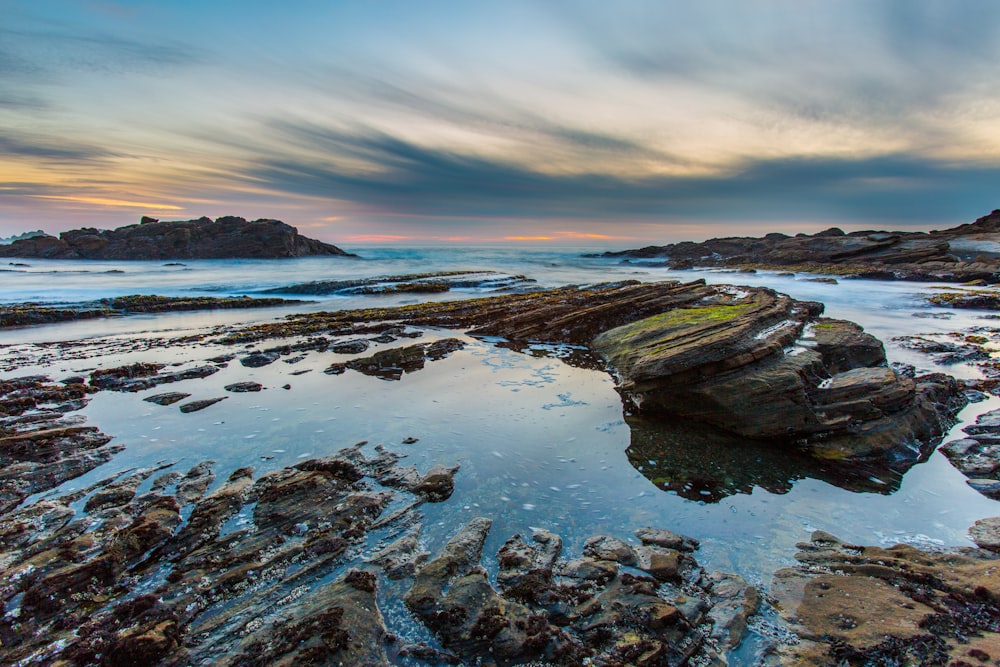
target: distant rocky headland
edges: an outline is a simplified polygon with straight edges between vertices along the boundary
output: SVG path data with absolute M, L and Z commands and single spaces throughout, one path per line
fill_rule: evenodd
M 1000 208 L 972 223 L 941 231 L 921 232 L 887 231 L 859 231 L 847 233 L 835 227 L 812 235 L 771 233 L 761 237 L 734 237 L 716 238 L 701 242 L 685 242 L 605 253 L 599 256 L 632 259 L 662 259 L 669 268 L 723 267 L 828 273 L 872 279 L 964 282 L 978 280 L 993 283 L 1000 281 Z
M 338 247 L 300 235 L 296 228 L 278 220 L 264 219 L 249 221 L 241 217 L 227 216 L 213 220 L 207 217 L 182 221 L 162 221 L 144 216 L 139 223 L 108 230 L 85 228 L 62 232 L 58 238 L 50 235 L 39 235 L 19 239 L 7 245 L 0 245 L 0 256 L 9 257 L 58 259 L 137 260 L 257 258 L 286 258 L 321 255 L 354 257 Z

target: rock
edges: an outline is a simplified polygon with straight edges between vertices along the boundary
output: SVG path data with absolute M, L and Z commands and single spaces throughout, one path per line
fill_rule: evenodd
M 709 580 L 718 588 L 716 617 L 703 613 L 712 608 L 712 594 L 692 577 L 685 592 L 624 571 L 615 561 L 584 558 L 560 564 L 561 539 L 543 530 L 536 533 L 529 544 L 516 535 L 505 543 L 498 553 L 500 592 L 491 586 L 478 563 L 490 522 L 476 518 L 448 542 L 440 556 L 427 562 L 415 575 L 413 588 L 404 598 L 411 611 L 437 635 L 445 649 L 469 663 L 480 660 L 487 664 L 522 664 L 535 661 L 555 665 L 603 664 L 612 665 L 723 664 L 721 654 L 703 638 L 712 633 L 722 652 L 738 642 L 746 620 L 756 607 L 756 597 L 735 577 L 720 574 Z M 688 622 L 681 610 L 681 605 L 690 606 L 688 594 L 696 595 L 703 612 Z M 614 538 L 598 536 L 587 541 L 589 545 L 613 546 Z
M 344 354 L 356 354 L 364 352 L 368 349 L 369 345 L 368 341 L 361 339 L 357 339 L 331 344 L 330 349 L 333 353 Z
M 79 229 L 61 233 L 59 237 L 41 236 L 16 241 L 8 245 L 0 245 L 0 256 L 15 257 L 40 257 L 58 259 L 144 260 L 296 257 L 314 255 L 354 256 L 334 246 L 299 235 L 295 228 L 276 220 L 261 219 L 250 222 L 238 217 L 228 216 L 213 220 L 206 218 L 183 221 L 156 221 L 144 218 L 142 224 L 125 226 L 113 230 Z
M 1000 499 L 1000 410 L 994 410 L 978 415 L 975 424 L 964 427 L 963 431 L 971 436 L 950 441 L 941 447 L 940 451 L 947 457 L 953 465 L 967 477 L 968 485 L 989 498 Z
M 970 538 L 981 548 L 996 552 L 1000 551 L 1000 517 L 992 517 L 978 520 L 969 530 Z
M 382 567 L 389 579 L 396 580 L 413 577 L 418 566 L 425 561 L 429 554 L 418 551 L 418 541 L 420 529 L 416 527 L 372 556 L 369 561 L 374 564 Z
M 441 465 L 435 465 L 415 484 L 408 488 L 412 493 L 423 496 L 432 502 L 440 502 L 450 497 L 454 489 L 454 475 L 459 470 L 458 466 L 448 467 Z
M 249 355 L 240 359 L 241 365 L 251 368 L 256 368 L 265 366 L 277 361 L 280 355 L 276 353 L 269 353 L 258 352 Z
M 182 413 L 189 413 L 199 411 L 226 399 L 228 397 L 216 397 L 218 398 L 204 399 L 189 402 L 181 405 L 179 408 Z
M 227 385 L 224 387 L 226 391 L 237 393 L 256 392 L 260 392 L 264 387 L 259 383 L 251 381 L 245 381 Z
M 972 550 L 928 554 L 903 544 L 887 549 L 846 544 L 828 534 L 816 532 L 809 543 L 800 544 L 796 558 L 802 565 L 777 571 L 770 590 L 783 614 L 802 640 L 798 645 L 781 645 L 781 664 L 970 664 L 962 661 L 971 651 L 999 645 L 1000 611 L 994 601 L 1000 591 L 993 573 L 998 562 L 992 553 Z
M 688 552 L 692 552 L 698 549 L 699 545 L 698 541 L 692 538 L 675 533 L 665 529 L 658 529 L 648 527 L 635 530 L 636 537 L 645 545 L 654 545 L 670 549 Z
M 659 581 L 680 581 L 681 553 L 676 550 L 653 546 L 641 546 L 633 549 L 637 567 L 651 575 Z
M 633 565 L 637 562 L 635 553 L 629 545 L 615 538 L 601 536 L 588 539 L 584 545 L 583 554 L 601 560 L 607 560 L 627 565 Z
M 163 406 L 167 406 L 189 397 L 192 394 L 181 392 L 167 392 L 147 397 L 142 400 Z
M 351 359 L 342 365 L 338 364 L 331 365 L 325 372 L 329 374 L 340 374 L 342 368 L 347 368 L 385 380 L 400 380 L 404 373 L 411 373 L 423 368 L 426 360 L 432 361 L 442 359 L 454 351 L 463 348 L 465 343 L 457 339 L 450 338 L 427 343 L 382 350 L 369 357 Z
M 94 371 L 91 375 L 90 384 L 100 389 L 119 391 L 135 392 L 151 388 L 162 384 L 207 377 L 219 371 L 219 367 L 212 365 L 199 366 L 165 373 L 160 372 L 163 366 L 159 364 L 138 363 L 133 365 L 103 370 Z
M 935 232 L 886 232 L 864 231 L 844 233 L 821 232 L 813 235 L 799 234 L 793 237 L 771 234 L 759 238 L 743 237 L 714 238 L 701 243 L 685 242 L 607 253 L 599 256 L 635 259 L 663 258 L 674 269 L 689 269 L 698 266 L 729 266 L 745 270 L 754 268 L 836 274 L 890 280 L 947 281 L 962 283 L 972 281 L 996 283 L 1000 274 L 1000 261 L 993 255 L 988 256 L 976 250 L 993 239 L 997 233 L 998 214 L 994 212 L 969 224 Z M 824 277 L 812 279 L 819 282 L 836 282 L 835 278 Z

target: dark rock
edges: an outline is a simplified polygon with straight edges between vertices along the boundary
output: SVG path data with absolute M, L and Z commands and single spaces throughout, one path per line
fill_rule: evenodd
M 256 368 L 265 366 L 277 361 L 280 355 L 276 353 L 271 353 L 258 352 L 249 355 L 240 359 L 241 365 L 252 368 Z
M 182 413 L 189 413 L 199 411 L 226 399 L 228 397 L 216 397 L 218 398 L 204 399 L 193 401 L 180 405 L 179 408 Z
M 311 255 L 353 256 L 334 246 L 299 235 L 295 228 L 276 220 L 261 219 L 249 222 L 242 218 L 231 216 L 212 220 L 205 218 L 195 220 L 162 222 L 144 217 L 141 224 L 121 227 L 113 230 L 79 229 L 61 233 L 59 238 L 42 236 L 19 240 L 9 245 L 0 245 L 0 256 L 15 257 L 40 257 L 58 259 L 144 260 L 297 257 Z
M 720 652 L 738 644 L 746 629 L 746 618 L 756 610 L 757 596 L 737 577 L 722 574 L 705 578 L 706 585 L 719 588 L 715 596 L 697 583 L 702 577 L 691 577 L 685 592 L 624 571 L 615 561 L 586 559 L 558 563 L 562 542 L 556 535 L 538 530 L 529 544 L 516 535 L 505 543 L 498 553 L 500 591 L 492 587 L 479 563 L 490 521 L 475 519 L 448 542 L 440 556 L 424 564 L 416 573 L 412 589 L 403 597 L 409 609 L 437 635 L 445 649 L 470 663 L 479 660 L 491 664 L 520 664 L 533 661 L 556 665 L 603 664 L 612 665 L 721 664 Z M 696 596 L 703 611 L 691 622 L 679 610 L 690 597 Z M 602 536 L 588 541 L 590 545 L 612 546 L 614 539 Z M 702 641 L 710 633 L 716 642 Z
M 382 350 L 369 357 L 351 359 L 342 365 L 338 364 L 331 365 L 325 372 L 329 374 L 340 374 L 342 368 L 347 368 L 385 380 L 400 380 L 404 373 L 411 373 L 423 368 L 426 362 L 442 359 L 465 345 L 461 340 L 449 338 L 427 343 Z
M 108 390 L 135 392 L 151 388 L 163 384 L 207 377 L 219 371 L 219 367 L 212 365 L 201 366 L 163 373 L 159 371 L 164 367 L 160 364 L 137 363 L 129 366 L 96 371 L 91 374 L 90 384 L 95 387 Z
M 237 393 L 255 392 L 259 392 L 264 388 L 260 383 L 249 381 L 245 381 L 227 385 L 224 387 L 226 391 Z
M 330 351 L 340 354 L 356 354 L 364 352 L 368 349 L 369 345 L 368 341 L 361 339 L 357 339 L 353 340 L 335 343 L 330 346 Z
M 167 392 L 147 397 L 142 400 L 164 406 L 170 405 L 190 396 L 192 394 L 181 392 Z
M 761 268 L 835 274 L 887 280 L 904 280 L 965 282 L 981 280 L 993 284 L 1000 278 L 1000 258 L 975 250 L 963 251 L 967 247 L 973 248 L 997 232 L 997 213 L 993 212 L 972 223 L 946 230 L 930 232 L 854 232 L 847 234 L 835 228 L 812 235 L 799 234 L 792 237 L 770 234 L 760 238 L 742 237 L 715 238 L 701 243 L 685 242 L 607 253 L 600 256 L 639 259 L 663 258 L 674 269 L 687 269 L 699 266 L 728 266 L 742 269 Z M 822 282 L 836 279 L 821 277 Z

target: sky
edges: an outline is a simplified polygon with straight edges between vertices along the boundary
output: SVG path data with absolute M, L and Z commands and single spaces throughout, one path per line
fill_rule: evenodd
M 39 228 L 51 233 L 84 226 L 115 228 L 147 215 L 167 220 L 227 215 L 285 220 L 307 235 L 340 244 L 516 242 L 622 246 L 737 234 L 853 229 L 932 229 L 968 222 L 1000 206 L 1000 3 L 993 0 L 626 0 L 380 1 L 150 0 L 144 1 L 0 0 L 0 237 Z

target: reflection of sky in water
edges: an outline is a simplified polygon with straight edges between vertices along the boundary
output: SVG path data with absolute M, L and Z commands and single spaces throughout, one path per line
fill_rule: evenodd
M 453 497 L 444 503 L 423 505 L 425 548 L 435 551 L 470 518 L 487 515 L 495 521 L 485 552 L 489 561 L 506 538 L 541 526 L 562 535 L 570 552 L 580 548 L 585 538 L 602 532 L 630 539 L 633 529 L 652 524 L 701 538 L 704 564 L 738 571 L 765 582 L 775 567 L 791 561 L 795 542 L 807 539 L 811 530 L 822 529 L 859 543 L 891 543 L 902 539 L 944 544 L 966 544 L 965 531 L 976 518 L 996 514 L 996 504 L 972 491 L 940 453 L 909 471 L 895 494 L 855 493 L 809 477 L 809 471 L 796 467 L 779 495 L 753 485 L 716 503 L 695 502 L 660 489 L 629 462 L 630 430 L 622 419 L 622 404 L 607 373 L 568 366 L 558 359 L 524 354 L 471 338 L 466 348 L 392 383 L 353 372 L 331 377 L 320 371 L 342 355 L 311 352 L 300 364 L 278 362 L 260 369 L 244 368 L 237 362 L 209 378 L 166 385 L 135 394 L 99 392 L 85 411 L 91 421 L 129 447 L 124 454 L 82 478 L 66 483 L 59 491 L 80 488 L 120 470 L 169 460 L 182 472 L 203 459 L 215 460 L 216 486 L 235 468 L 253 464 L 259 474 L 313 457 L 325 456 L 364 440 L 408 455 L 404 462 L 425 470 L 435 463 L 461 464 Z M 181 414 L 176 405 L 164 407 L 141 400 L 162 391 L 190 391 L 192 400 L 226 395 L 227 400 L 197 413 Z M 253 379 L 268 387 L 261 393 L 227 394 L 223 385 Z M 186 348 L 181 356 L 193 361 L 216 354 L 215 349 Z M 402 444 L 407 436 L 420 439 L 415 444 Z

